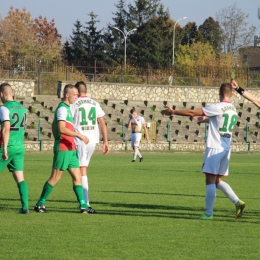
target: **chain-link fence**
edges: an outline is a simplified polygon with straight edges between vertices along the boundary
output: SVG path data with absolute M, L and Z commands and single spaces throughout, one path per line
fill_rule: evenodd
M 252 88 L 255 87 L 260 87 L 260 68 L 254 68 L 254 69 L 238 67 L 234 68 L 211 66 L 212 67 L 192 66 L 176 66 L 173 71 L 173 68 L 158 69 L 153 69 L 147 64 L 137 67 L 127 65 L 126 67 L 121 64 L 111 64 L 111 66 L 96 61 L 78 65 L 77 62 L 68 66 L 65 61 L 59 60 L 46 60 L 9 57 L 0 57 L 0 78 L 5 79 L 32 79 L 36 81 L 36 86 L 35 93 L 42 94 L 56 94 L 57 81 L 61 80 L 72 81 L 76 81 L 81 80 L 95 82 L 121 83 L 136 84 L 167 85 L 194 86 L 220 86 L 221 83 L 230 81 L 232 73 L 240 85 Z

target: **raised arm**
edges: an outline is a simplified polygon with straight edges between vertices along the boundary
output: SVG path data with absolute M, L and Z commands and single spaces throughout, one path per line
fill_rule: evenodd
M 233 89 L 234 89 L 241 95 L 250 101 L 259 108 L 260 108 L 260 98 L 257 97 L 253 95 L 249 92 L 240 87 L 235 80 L 232 80 L 231 83 Z
M 132 114 L 129 114 L 129 120 L 127 126 L 128 130 L 131 126 L 133 124 L 131 122 L 132 118 Z
M 163 115 L 167 115 L 169 116 L 175 114 L 173 115 L 186 116 L 192 116 L 190 117 L 198 116 L 202 116 L 206 115 L 204 114 L 202 109 L 190 110 L 173 110 L 171 107 L 167 105 L 167 109 L 161 111 L 161 112 Z

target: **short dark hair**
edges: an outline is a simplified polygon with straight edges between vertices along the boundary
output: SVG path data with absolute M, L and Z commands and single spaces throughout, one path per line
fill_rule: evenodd
M 81 93 L 87 93 L 87 88 L 85 82 L 81 81 L 80 81 L 76 83 L 75 86 L 78 90 L 80 94 Z
M 220 85 L 220 91 L 219 89 L 220 95 L 224 96 L 226 95 L 230 95 L 232 92 L 232 87 L 230 83 L 222 83 L 221 87 Z
M 71 84 L 67 84 L 64 88 L 63 96 L 65 97 L 66 95 L 69 91 L 70 90 L 77 87 L 75 87 L 75 86 Z
M 131 114 L 135 112 L 136 112 L 136 110 L 134 106 L 130 111 Z
M 0 92 L 4 92 L 7 86 L 11 88 L 10 84 L 8 83 L 2 83 L 0 86 Z

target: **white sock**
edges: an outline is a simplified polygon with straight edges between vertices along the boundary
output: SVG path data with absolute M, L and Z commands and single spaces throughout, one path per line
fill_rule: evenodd
M 214 203 L 216 196 L 216 185 L 214 184 L 208 184 L 210 185 L 206 185 L 206 189 L 205 204 L 206 209 L 205 214 L 208 216 L 212 216 L 213 214 Z
M 88 189 L 89 191 L 88 184 L 88 177 L 86 176 L 82 176 L 82 186 L 85 200 L 87 205 L 90 205 L 89 202 Z
M 137 160 L 136 159 L 138 153 L 138 149 L 134 149 L 133 158 L 133 160 Z
M 221 181 L 217 184 L 217 188 L 221 190 L 225 195 L 228 198 L 235 204 L 237 204 L 238 201 L 239 203 L 239 199 L 228 183 L 224 182 L 225 181 Z
M 139 150 L 140 149 L 135 149 L 137 150 L 137 154 L 139 158 L 142 158 L 142 156 Z

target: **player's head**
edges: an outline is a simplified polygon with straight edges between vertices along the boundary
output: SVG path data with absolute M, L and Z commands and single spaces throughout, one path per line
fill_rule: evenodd
M 13 100 L 13 94 L 14 96 L 13 90 L 9 84 L 7 83 L 2 83 L 0 86 L 0 97 L 2 102 L 4 103 L 8 100 Z
M 136 117 L 137 116 L 138 116 L 137 112 L 134 106 L 130 111 L 130 113 Z
M 230 83 L 223 83 L 220 87 L 219 92 L 220 100 L 222 101 L 224 99 L 229 99 L 231 98 L 233 94 L 232 91 L 232 87 Z
M 72 84 L 68 84 L 64 87 L 63 98 L 62 100 L 66 103 L 71 104 L 73 104 L 74 103 L 78 96 L 78 92 L 77 88 L 73 85 Z
M 87 89 L 86 84 L 82 81 L 80 81 L 76 83 L 75 86 L 78 90 L 79 94 L 80 95 L 81 95 L 85 94 L 86 96 L 87 92 Z

